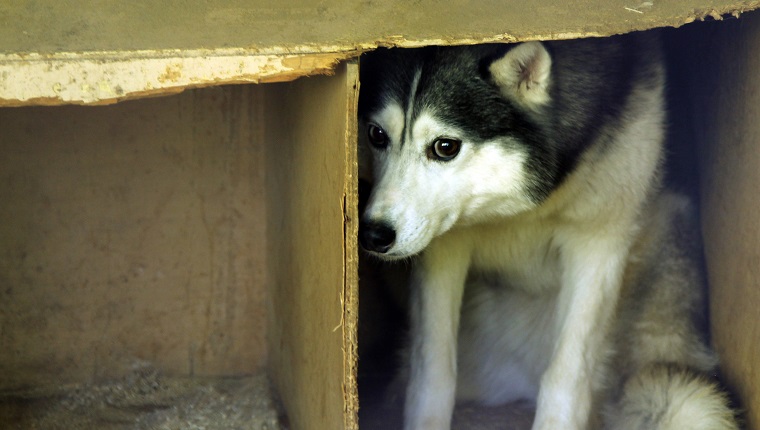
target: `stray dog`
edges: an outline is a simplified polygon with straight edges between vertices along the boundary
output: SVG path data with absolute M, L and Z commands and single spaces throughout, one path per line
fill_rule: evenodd
M 373 187 L 360 224 L 360 243 L 365 250 L 384 260 L 412 259 L 411 332 L 404 420 L 405 430 L 449 430 L 455 401 L 472 401 L 492 405 L 528 398 L 537 402 L 533 430 L 630 429 L 737 429 L 737 423 L 724 394 L 710 378 L 718 361 L 703 336 L 705 295 L 698 263 L 700 252 L 688 200 L 661 187 L 665 112 L 663 59 L 656 38 L 643 33 L 606 38 L 566 41 L 377 51 L 362 58 L 362 85 L 359 110 L 364 143 L 371 153 Z

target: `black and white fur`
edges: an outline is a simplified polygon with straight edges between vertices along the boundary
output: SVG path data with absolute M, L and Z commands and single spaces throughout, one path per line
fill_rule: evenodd
M 691 233 L 688 203 L 682 197 L 660 190 L 664 129 L 664 69 L 656 42 L 644 34 L 609 38 L 554 42 L 377 51 L 363 59 L 360 109 L 365 149 L 371 150 L 373 188 L 360 225 L 360 242 L 367 251 L 385 260 L 413 259 L 414 266 L 411 289 L 411 334 L 404 429 L 448 430 L 455 401 L 474 401 L 493 405 L 526 398 L 537 401 L 533 430 L 628 429 L 734 429 L 738 427 L 724 395 L 708 377 L 717 363 L 700 330 L 704 296 Z

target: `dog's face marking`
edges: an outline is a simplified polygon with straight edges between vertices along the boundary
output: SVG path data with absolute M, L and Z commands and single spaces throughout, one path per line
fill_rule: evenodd
M 424 109 L 409 122 L 411 108 L 403 110 L 399 102 L 391 102 L 370 118 L 366 128 L 368 146 L 372 147 L 374 188 L 363 219 L 367 223 L 381 223 L 395 230 L 395 241 L 388 251 L 380 254 L 383 258 L 394 259 L 407 257 L 422 251 L 432 239 L 446 232 L 456 224 L 467 224 L 484 221 L 491 217 L 512 215 L 532 207 L 534 203 L 526 193 L 525 162 L 527 154 L 508 138 L 482 142 L 468 138 L 464 132 L 438 119 L 432 110 Z M 381 129 L 386 139 L 378 145 L 373 138 Z
M 447 52 L 445 56 L 431 50 L 416 59 L 399 57 L 396 70 L 378 71 L 378 83 L 368 91 L 371 95 L 362 115 L 364 128 L 359 135 L 372 154 L 374 187 L 362 219 L 361 242 L 366 249 L 386 259 L 405 258 L 419 253 L 435 238 L 457 225 L 468 225 L 517 214 L 535 207 L 548 192 L 548 175 L 537 175 L 537 171 L 554 162 L 550 148 L 542 147 L 541 128 L 532 121 L 550 100 L 548 90 L 551 60 L 541 44 L 528 42 L 506 51 L 486 52 L 461 50 Z

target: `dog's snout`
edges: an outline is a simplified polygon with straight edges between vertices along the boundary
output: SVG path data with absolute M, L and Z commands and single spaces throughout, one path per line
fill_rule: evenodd
M 372 222 L 362 221 L 360 225 L 359 240 L 362 247 L 369 251 L 380 253 L 386 253 L 394 244 L 396 236 L 395 230 L 386 223 L 378 222 Z

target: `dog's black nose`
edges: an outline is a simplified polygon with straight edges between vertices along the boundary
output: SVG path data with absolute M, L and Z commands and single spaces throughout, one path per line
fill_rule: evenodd
M 386 253 L 392 246 L 394 244 L 396 235 L 394 230 L 387 224 L 380 222 L 368 222 L 362 221 L 360 224 L 359 239 L 361 246 L 366 250 L 381 253 Z

